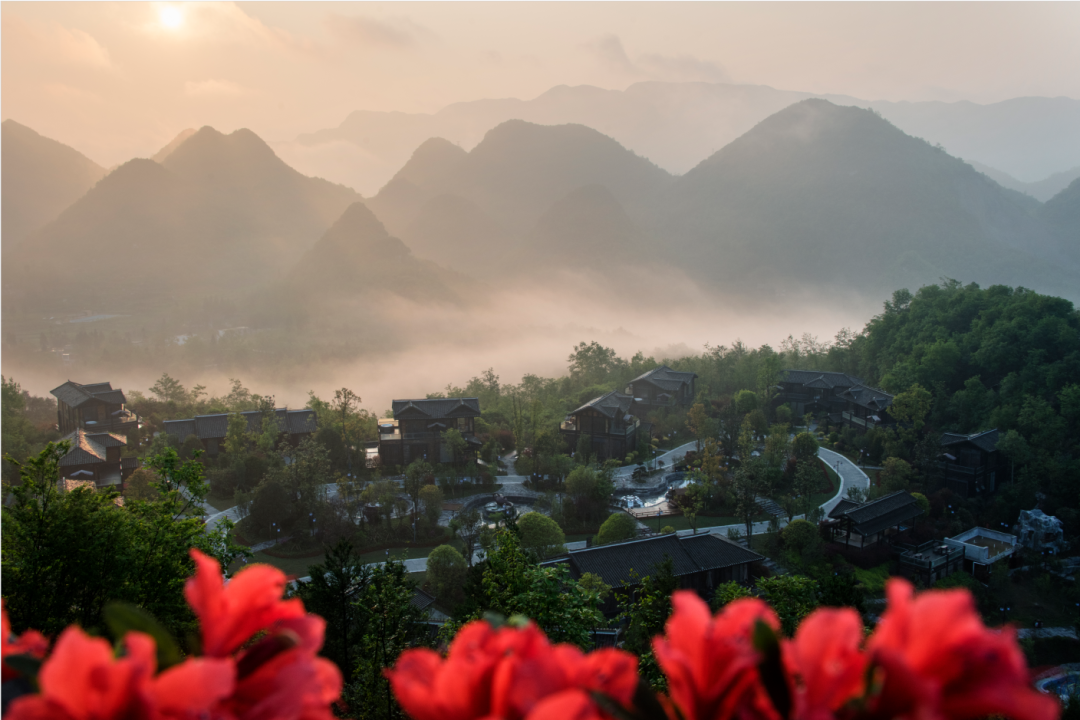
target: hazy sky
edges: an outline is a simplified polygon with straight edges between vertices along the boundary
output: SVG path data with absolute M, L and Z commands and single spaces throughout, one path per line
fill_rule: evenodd
M 494 97 L 532 98 L 557 84 L 589 84 L 617 90 L 644 79 L 765 84 L 784 89 L 848 94 L 865 99 L 997 101 L 1024 95 L 1080 97 L 1080 3 L 442 3 L 64 3 L 2 2 L 2 115 L 73 146 L 105 166 L 153 153 L 182 129 L 209 124 L 227 132 L 245 126 L 271 141 L 290 140 L 300 133 L 338 125 L 353 109 L 432 112 L 452 102 Z

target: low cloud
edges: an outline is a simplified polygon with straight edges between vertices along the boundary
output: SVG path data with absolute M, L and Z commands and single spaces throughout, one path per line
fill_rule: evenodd
M 614 34 L 601 37 L 589 45 L 588 49 L 598 61 L 610 71 L 635 78 L 679 82 L 703 81 L 708 82 L 730 82 L 731 78 L 725 69 L 715 62 L 701 59 L 689 54 L 682 54 L 675 56 L 656 54 L 641 54 L 633 58 L 628 54 L 620 38 Z

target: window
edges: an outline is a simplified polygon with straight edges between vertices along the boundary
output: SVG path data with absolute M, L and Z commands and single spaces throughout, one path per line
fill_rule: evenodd
M 471 432 L 471 427 L 470 418 L 457 418 L 456 423 L 458 431 L 462 433 Z

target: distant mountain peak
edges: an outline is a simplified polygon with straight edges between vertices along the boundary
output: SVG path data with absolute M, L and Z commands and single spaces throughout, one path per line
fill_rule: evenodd
M 409 255 L 411 251 L 400 239 L 390 236 L 383 224 L 363 202 L 357 201 L 350 205 L 327 231 L 319 242 L 313 249 L 314 253 L 319 251 L 319 245 L 333 246 L 339 251 L 344 251 L 355 257 L 365 256 L 369 262 L 382 260 Z
M 156 162 L 161 163 L 183 143 L 197 132 L 194 128 L 187 128 L 179 133 L 174 139 L 160 149 L 151 159 Z
M 392 181 L 407 181 L 418 186 L 423 186 L 440 178 L 455 165 L 469 154 L 459 146 L 441 137 L 432 137 L 420 144 L 406 163 L 395 175 Z
M 184 140 L 163 159 L 162 164 L 172 170 L 185 174 L 189 172 L 212 172 L 216 169 L 230 166 L 238 168 L 244 166 L 250 169 L 272 167 L 292 173 L 296 172 L 280 159 L 269 145 L 250 129 L 239 129 L 227 135 L 210 126 L 204 126 Z

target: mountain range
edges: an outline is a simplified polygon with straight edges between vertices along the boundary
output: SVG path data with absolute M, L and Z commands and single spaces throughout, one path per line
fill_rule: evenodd
M 378 194 L 365 200 L 349 188 L 300 174 L 248 129 L 225 135 L 209 127 L 182 134 L 153 159 L 136 159 L 119 166 L 4 257 L 4 294 L 17 308 L 61 300 L 71 307 L 137 302 L 154 296 L 195 303 L 199 298 L 261 288 L 286 305 L 294 299 L 333 312 L 334 300 L 387 291 L 418 302 L 458 303 L 469 283 L 461 274 L 511 287 L 516 279 L 547 268 L 571 268 L 615 280 L 623 267 L 660 271 L 654 277 L 688 277 L 705 290 L 754 298 L 812 296 L 825 300 L 852 295 L 877 299 L 900 287 L 914 288 L 946 278 L 1024 286 L 1077 300 L 1080 257 L 1077 180 L 1044 205 L 999 184 L 941 148 L 906 133 L 874 111 L 810 98 L 781 109 L 678 177 L 596 130 L 579 124 L 540 125 L 516 119 L 496 125 L 469 152 L 445 138 L 425 139 Z M 619 289 L 663 296 L 664 286 Z
M 582 124 L 595 129 L 674 174 L 684 174 L 711 153 L 719 150 L 769 116 L 801 100 L 818 97 L 840 105 L 873 109 L 906 133 L 943 146 L 951 154 L 1009 176 L 1019 183 L 1033 183 L 1080 165 L 1080 101 L 1067 98 L 1019 98 L 984 105 L 968 102 L 897 102 L 864 100 L 848 96 L 780 90 L 765 86 L 716 83 L 641 82 L 620 91 L 586 86 L 557 86 L 531 100 L 499 99 L 454 103 L 433 114 L 362 111 L 351 113 L 339 126 L 301 135 L 293 141 L 273 145 L 289 163 L 306 173 L 335 179 L 370 195 L 386 182 L 421 142 L 439 136 L 468 149 L 476 145 L 488 131 L 507 120 L 518 119 L 544 125 Z M 345 155 L 355 158 L 354 162 L 340 162 Z
M 304 176 L 281 161 L 264 142 L 248 129 L 226 135 L 206 126 L 185 139 L 159 162 L 135 158 L 115 169 L 45 226 L 33 233 L 4 258 L 4 291 L 18 288 L 23 298 L 99 302 L 172 293 L 192 294 L 229 291 L 254 286 L 282 276 L 359 195 L 352 190 L 323 180 Z
M 95 185 L 106 173 L 105 169 L 75 150 L 59 142 L 42 136 L 33 130 L 10 119 L 4 121 L 0 127 L 2 148 L 0 202 L 2 249 L 5 254 L 28 236 L 48 223 Z

